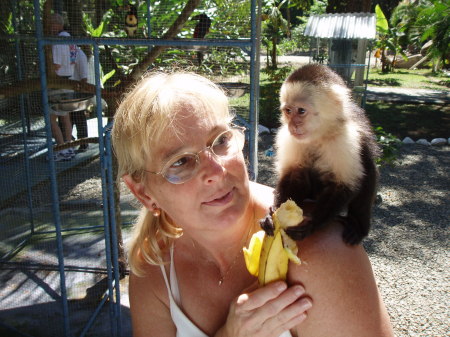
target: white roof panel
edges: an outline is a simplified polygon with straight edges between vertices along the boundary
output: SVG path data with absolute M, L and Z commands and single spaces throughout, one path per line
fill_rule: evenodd
M 305 36 L 334 39 L 374 39 L 376 35 L 376 17 L 374 13 L 341 13 L 339 14 L 332 14 L 314 15 L 310 16 L 304 32 Z

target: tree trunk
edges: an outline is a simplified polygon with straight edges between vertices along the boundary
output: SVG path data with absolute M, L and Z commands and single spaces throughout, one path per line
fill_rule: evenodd
M 201 0 L 189 0 L 186 4 L 181 13 L 172 25 L 163 36 L 162 39 L 171 39 L 175 38 L 189 18 L 192 13 L 198 6 Z M 169 47 L 163 46 L 155 46 L 143 60 L 136 66 L 133 69 L 129 76 L 129 82 L 133 82 L 139 79 L 160 54 Z
M 272 41 L 271 59 L 272 63 L 272 69 L 277 69 L 277 38 L 273 36 Z

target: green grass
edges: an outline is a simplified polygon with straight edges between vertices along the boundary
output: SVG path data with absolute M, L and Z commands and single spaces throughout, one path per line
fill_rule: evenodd
M 450 137 L 450 107 L 442 105 L 420 104 L 396 104 L 385 102 L 367 102 L 365 110 L 373 126 L 381 126 L 384 131 L 392 134 L 401 140 L 407 136 L 415 140 L 424 138 L 430 141 L 434 138 L 446 138 Z
M 449 90 L 450 86 L 450 77 L 442 74 L 434 74 L 428 69 L 420 69 L 414 70 L 402 69 L 398 69 L 393 72 L 386 73 L 382 73 L 381 70 L 372 68 L 369 73 L 368 82 L 369 86 L 385 87 L 386 86 L 392 87 L 425 89 L 444 90 Z

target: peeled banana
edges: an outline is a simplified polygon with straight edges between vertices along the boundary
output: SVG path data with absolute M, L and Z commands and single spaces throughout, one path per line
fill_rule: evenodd
M 285 232 L 286 227 L 295 226 L 302 222 L 303 218 L 303 211 L 294 201 L 288 200 L 279 207 L 272 215 L 272 221 L 274 226 L 273 235 L 269 235 L 263 230 L 256 232 L 251 239 L 248 248 L 244 247 L 243 251 L 247 269 L 253 275 L 258 277 L 259 286 L 262 286 L 268 283 L 279 280 L 285 280 L 288 270 L 289 260 L 299 265 L 301 262 L 297 256 L 298 250 L 296 242 L 289 237 Z

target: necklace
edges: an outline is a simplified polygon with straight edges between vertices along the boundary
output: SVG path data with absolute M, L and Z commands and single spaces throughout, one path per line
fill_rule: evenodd
M 235 265 L 237 261 L 239 256 L 240 256 L 242 251 L 240 250 L 236 256 L 233 261 L 224 274 L 221 274 L 220 278 L 219 279 L 218 284 L 220 287 L 223 283 L 225 278 L 229 273 L 232 269 L 234 265 Z
M 220 268 L 216 267 L 219 269 L 220 277 L 218 281 L 218 285 L 221 286 L 224 282 L 225 279 L 233 268 L 239 259 L 242 253 L 242 248 L 241 248 L 236 255 L 231 263 L 227 269 L 224 273 L 220 273 Z M 253 207 L 253 216 L 251 222 L 249 226 L 249 229 L 247 233 L 243 238 L 240 247 L 243 247 L 246 243 L 250 234 L 252 229 L 253 229 L 255 220 L 255 210 L 256 206 L 254 204 Z M 193 242 L 192 240 L 192 245 L 194 249 L 197 249 L 197 247 L 194 240 Z
M 230 272 L 231 271 L 238 260 L 242 253 L 242 248 L 241 248 L 236 255 L 234 259 L 230 265 L 227 269 L 224 274 L 221 274 L 218 283 L 219 287 L 223 284 L 226 277 Z M 240 247 L 243 247 L 246 243 L 247 241 L 254 224 L 253 223 L 255 219 L 255 205 L 253 205 L 253 217 L 251 222 L 249 226 L 249 229 L 247 233 L 244 237 Z M 220 273 L 220 268 L 219 271 Z

